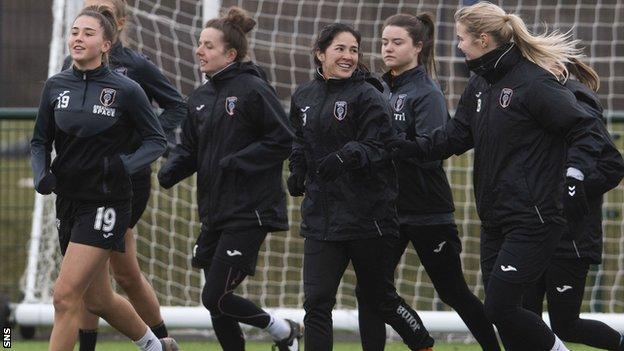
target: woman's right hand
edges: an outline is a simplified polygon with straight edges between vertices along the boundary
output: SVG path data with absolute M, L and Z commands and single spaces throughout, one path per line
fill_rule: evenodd
M 36 186 L 36 191 L 43 195 L 47 195 L 52 193 L 55 189 L 57 184 L 57 180 L 55 175 L 52 172 L 48 171 L 48 172 L 40 181 Z
M 289 192 L 291 196 L 296 197 L 303 196 L 305 191 L 305 173 L 291 173 L 287 180 L 287 187 Z

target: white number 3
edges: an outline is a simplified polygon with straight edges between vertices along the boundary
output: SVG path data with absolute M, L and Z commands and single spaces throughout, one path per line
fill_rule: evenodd
M 97 207 L 97 212 L 94 224 L 94 229 L 99 230 L 106 232 L 110 232 L 114 228 L 116 219 L 116 213 L 114 208 Z

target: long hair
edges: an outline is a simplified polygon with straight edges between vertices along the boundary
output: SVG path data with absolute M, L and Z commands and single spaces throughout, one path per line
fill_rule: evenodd
M 209 20 L 206 24 L 204 28 L 213 28 L 223 32 L 223 40 L 226 50 L 233 49 L 236 51 L 237 55 L 234 61 L 241 61 L 247 56 L 248 46 L 248 42 L 245 34 L 252 30 L 256 26 L 256 21 L 251 18 L 243 8 L 233 6 L 228 9 L 222 17 Z
M 85 8 L 79 13 L 76 19 L 80 17 L 85 16 L 91 17 L 97 20 L 100 25 L 103 29 L 103 36 L 105 40 L 110 41 L 112 45 L 117 39 L 118 32 L 114 14 L 112 13 L 110 8 L 105 6 L 93 5 Z M 104 52 L 102 55 L 102 61 L 108 65 L 108 52 Z
M 407 31 L 412 40 L 413 46 L 420 42 L 424 44 L 418 58 L 418 64 L 424 66 L 427 73 L 435 79 L 437 76 L 437 71 L 435 63 L 435 55 L 434 51 L 435 45 L 435 27 L 432 15 L 426 13 L 416 16 L 408 14 L 397 14 L 392 16 L 385 20 L 384 27 L 391 26 L 395 26 L 403 28 Z
M 538 35 L 532 35 L 528 30 L 523 20 L 515 14 L 508 14 L 500 7 L 489 2 L 481 2 L 474 5 L 459 9 L 455 14 L 455 21 L 461 23 L 466 26 L 467 32 L 476 38 L 482 33 L 488 33 L 498 45 L 513 41 L 517 46 L 524 57 L 546 70 L 559 79 L 567 79 L 569 73 L 567 65 L 575 60 L 579 62 L 583 55 L 582 48 L 577 47 L 581 40 L 571 38 L 570 32 L 561 33 L 556 30 L 550 33 L 545 32 Z M 583 71 L 586 67 L 578 67 Z

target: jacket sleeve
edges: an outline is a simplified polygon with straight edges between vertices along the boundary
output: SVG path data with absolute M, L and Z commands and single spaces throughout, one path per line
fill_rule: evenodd
M 414 124 L 414 134 L 416 137 L 427 135 L 437 128 L 445 125 L 449 119 L 448 111 L 446 106 L 446 102 L 442 92 L 433 90 L 432 91 L 418 100 L 413 102 Z M 435 160 L 437 161 L 415 163 L 415 165 L 425 169 L 438 167 L 441 161 Z
M 423 152 L 422 160 L 440 160 L 445 159 L 453 155 L 460 155 L 474 147 L 474 141 L 471 129 L 471 119 L 473 115 L 470 110 L 467 97 L 471 94 L 470 89 L 466 89 L 459 101 L 454 118 L 450 119 L 446 124 L 437 128 L 429 134 L 416 137 L 416 141 Z
M 159 117 L 160 123 L 164 131 L 167 136 L 172 135 L 172 133 L 182 122 L 186 115 L 186 104 L 180 94 L 177 90 L 164 75 L 159 68 L 154 65 L 146 56 L 145 58 L 141 72 L 140 84 L 149 97 L 153 98 L 163 110 Z
M 604 144 L 599 158 L 596 164 L 596 168 L 592 170 L 586 178 L 584 184 L 588 197 L 595 197 L 600 196 L 619 185 L 624 175 L 624 161 L 621 155 L 604 126 L 602 122 L 596 125 L 597 132 L 603 136 Z
M 358 123 L 356 139 L 345 144 L 339 151 L 343 155 L 347 169 L 354 169 L 373 166 L 374 164 L 387 161 L 389 156 L 384 147 L 385 143 L 393 138 L 396 138 L 396 133 L 391 123 L 389 107 L 382 94 L 377 92 L 377 90 L 371 90 L 373 91 L 362 96 L 361 101 L 357 101 L 358 117 Z
M 250 94 L 250 99 L 244 108 L 246 113 L 252 117 L 254 125 L 261 133 L 259 138 L 244 148 L 223 158 L 219 164 L 223 167 L 240 169 L 247 172 L 254 172 L 266 170 L 281 164 L 288 158 L 291 151 L 293 132 L 284 110 L 272 88 L 267 83 L 257 84 L 255 91 Z
M 147 166 L 163 154 L 166 148 L 166 142 L 163 131 L 143 90 L 137 84 L 132 86 L 130 97 L 128 101 L 128 114 L 133 121 L 136 129 L 142 137 L 142 144 L 134 153 L 120 156 L 126 170 L 130 175 Z
M 48 79 L 44 86 L 33 132 L 33 136 L 31 140 L 31 164 L 33 175 L 35 189 L 39 189 L 39 185 L 42 179 L 47 175 L 50 170 L 52 146 L 55 136 L 54 103 L 50 101 L 50 87 L 52 83 Z
M 290 122 L 294 130 L 295 137 L 294 135 L 291 152 L 289 159 L 289 169 L 291 173 L 305 174 L 307 171 L 307 165 L 305 153 L 305 142 L 303 138 L 303 119 L 300 110 L 295 104 L 293 95 L 291 102 L 289 116 Z
M 181 141 L 170 153 L 165 163 L 160 170 L 158 174 L 158 179 L 161 186 L 167 189 L 173 186 L 182 180 L 190 176 L 198 170 L 197 159 L 198 147 L 197 124 L 193 116 L 189 113 L 182 123 L 182 130 Z
M 600 122 L 581 107 L 572 93 L 553 78 L 534 79 L 528 91 L 528 98 L 526 102 L 526 107 L 536 121 L 548 131 L 564 137 L 568 147 L 566 167 L 572 167 L 581 171 L 584 175 L 588 175 L 595 166 L 600 153 L 603 141 L 601 136 L 594 131 L 595 124 Z

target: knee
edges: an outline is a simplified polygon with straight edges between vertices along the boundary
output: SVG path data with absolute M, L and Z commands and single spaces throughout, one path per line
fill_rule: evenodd
M 491 299 L 485 299 L 484 306 L 485 314 L 487 319 L 492 323 L 497 324 L 504 320 L 505 317 L 510 313 L 509 309 L 505 306 Z
M 111 305 L 111 301 L 100 296 L 96 294 L 88 296 L 86 294 L 84 298 L 84 303 L 86 310 L 93 314 L 97 316 L 102 316 L 103 312 Z
M 553 331 L 561 340 L 566 341 L 574 341 L 574 337 L 576 334 L 574 326 L 575 326 L 575 320 L 560 320 L 551 318 L 551 327 Z
M 207 309 L 213 314 L 220 314 L 220 310 L 219 306 L 220 300 L 226 296 L 223 294 L 219 294 L 215 289 L 211 289 L 207 283 L 203 289 L 201 299 L 202 299 L 202 303 L 206 309 Z
M 334 306 L 336 301 L 335 296 L 329 296 L 331 295 L 312 293 L 314 294 L 306 294 L 304 302 L 304 309 L 306 313 L 313 312 L 330 313 Z
M 56 286 L 54 291 L 53 298 L 53 305 L 56 313 L 64 313 L 73 310 L 78 310 L 82 302 L 81 300 L 81 296 L 73 291 L 71 288 L 62 286 Z

